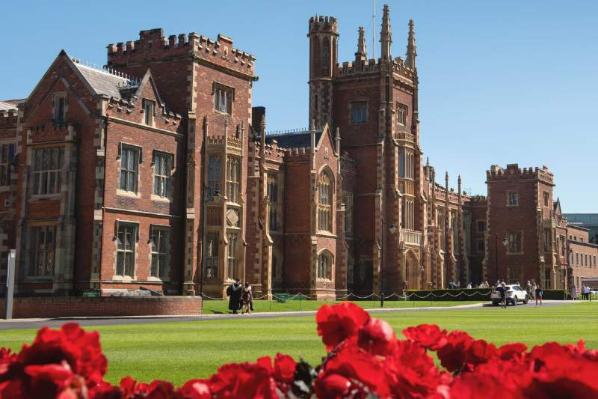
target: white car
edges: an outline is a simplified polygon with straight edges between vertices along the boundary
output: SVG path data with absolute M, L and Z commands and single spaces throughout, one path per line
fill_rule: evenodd
M 517 305 L 518 302 L 522 302 L 526 305 L 529 301 L 529 297 L 526 291 L 522 289 L 519 285 L 515 284 L 509 284 L 505 286 L 506 292 L 506 300 L 507 304 Z M 501 300 L 500 294 L 495 288 L 491 294 L 492 304 L 496 306 L 500 304 Z

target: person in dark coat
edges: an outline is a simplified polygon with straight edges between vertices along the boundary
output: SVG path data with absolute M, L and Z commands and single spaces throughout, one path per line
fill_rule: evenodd
M 239 309 L 241 308 L 241 299 L 243 288 L 241 284 L 239 279 L 236 279 L 235 282 L 228 287 L 226 292 L 229 297 L 229 304 L 228 308 L 233 314 L 237 314 Z

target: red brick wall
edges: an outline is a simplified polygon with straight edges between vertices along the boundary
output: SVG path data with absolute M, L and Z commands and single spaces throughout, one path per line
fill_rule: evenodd
M 94 298 L 72 297 L 18 297 L 14 299 L 13 312 L 13 318 L 38 318 L 71 317 L 119 316 L 168 315 L 200 315 L 202 311 L 202 297 L 168 297 L 104 297 Z M 0 308 L 4 309 L 4 298 L 0 302 Z

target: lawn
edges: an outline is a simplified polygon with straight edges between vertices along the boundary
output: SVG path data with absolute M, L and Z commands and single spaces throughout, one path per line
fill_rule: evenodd
M 322 302 L 311 300 L 304 300 L 294 299 L 283 302 L 279 302 L 275 300 L 254 300 L 254 312 L 281 312 L 290 311 L 317 310 L 322 304 Z M 416 301 L 394 300 L 386 300 L 383 307 L 392 308 L 407 308 L 427 306 L 442 307 L 468 304 L 475 303 L 480 303 L 480 301 Z M 203 306 L 203 310 L 205 314 L 215 314 L 228 313 L 228 300 L 205 300 Z M 366 309 L 380 308 L 380 300 L 364 300 L 354 302 Z M 335 303 L 331 301 L 326 303 Z
M 303 317 L 286 317 L 266 319 L 248 319 L 240 315 L 238 319 L 224 320 L 92 327 L 100 331 L 104 350 L 109 360 L 108 380 L 116 383 L 121 377 L 129 374 L 141 380 L 168 379 L 178 384 L 192 377 L 207 377 L 220 365 L 227 362 L 254 360 L 261 355 L 273 355 L 278 352 L 288 353 L 297 358 L 302 357 L 315 364 L 324 353 L 320 340 L 316 334 L 313 316 Z M 468 310 L 398 312 L 375 315 L 389 321 L 398 333 L 405 327 L 422 323 L 436 323 L 447 329 L 464 329 L 475 337 L 486 339 L 497 344 L 513 341 L 521 341 L 530 345 L 551 341 L 572 343 L 584 337 L 589 348 L 598 348 L 598 303 L 583 303 L 537 308 L 530 306 L 504 309 L 491 307 Z M 34 330 L 0 330 L 0 345 L 18 349 L 23 342 L 29 342 L 34 336 Z

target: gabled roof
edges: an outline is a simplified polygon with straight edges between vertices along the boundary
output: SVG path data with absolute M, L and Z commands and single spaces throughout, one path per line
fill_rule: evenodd
M 311 133 L 308 129 L 304 131 L 301 131 L 289 133 L 275 133 L 266 135 L 266 143 L 271 144 L 273 140 L 276 140 L 279 147 L 286 148 L 303 148 L 311 146 Z M 316 144 L 319 143 L 320 139 L 322 135 L 322 131 L 316 131 Z
M 73 61 L 75 68 L 80 72 L 82 76 L 89 85 L 96 95 L 104 95 L 115 98 L 129 98 L 132 91 L 138 87 L 138 80 L 123 76 L 119 74 L 110 72 L 106 70 L 98 69 Z

